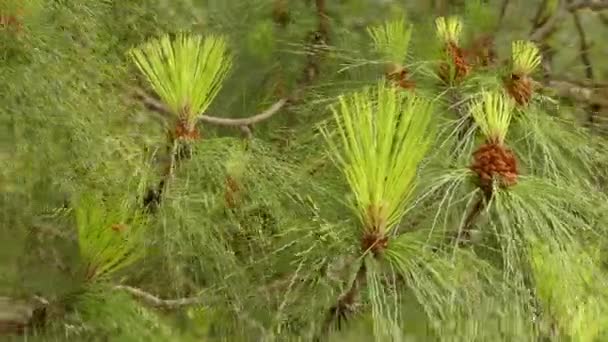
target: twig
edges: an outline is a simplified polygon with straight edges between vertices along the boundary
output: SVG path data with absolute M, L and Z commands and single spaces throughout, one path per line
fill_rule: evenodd
M 579 1 L 574 1 L 568 5 L 567 9 L 572 12 L 583 9 L 589 9 L 593 11 L 600 11 L 608 8 L 608 0 L 577 0 Z
M 594 75 L 593 68 L 590 60 L 589 53 L 589 44 L 587 40 L 585 32 L 580 19 L 578 12 L 574 11 L 572 14 L 579 38 L 580 54 L 581 60 L 585 67 L 586 78 L 593 81 Z
M 335 305 L 331 307 L 321 328 L 320 335 L 315 338 L 315 341 L 319 341 L 324 337 L 326 337 L 333 323 L 337 322 L 339 329 L 342 322 L 347 319 L 347 315 L 353 312 L 356 299 L 361 289 L 365 285 L 367 274 L 367 269 L 365 265 L 365 260 L 362 260 L 354 280 L 348 290 L 340 295 Z
M 593 86 L 589 86 L 565 80 L 552 79 L 544 86 L 556 92 L 558 96 L 570 98 L 575 101 L 582 102 L 590 105 L 594 105 L 608 108 L 608 87 L 606 90 L 606 94 L 603 95 L 599 93 L 597 87 Z
M 279 100 L 262 112 L 247 118 L 236 119 L 230 118 L 225 118 L 202 115 L 199 120 L 199 122 L 209 123 L 217 125 L 226 126 L 238 126 L 240 127 L 253 125 L 268 119 L 280 111 L 289 101 L 287 98 L 284 98 Z
M 543 71 L 543 76 L 545 80 L 548 80 L 551 76 L 552 71 L 553 51 L 547 40 L 555 31 L 555 25 L 560 17 L 563 15 L 565 3 L 561 0 L 553 16 L 545 17 L 543 15 L 548 4 L 548 0 L 543 0 L 538 8 L 532 23 L 532 27 L 530 35 L 531 39 L 537 42 L 541 55 L 541 64 Z M 536 34 L 538 37 L 534 38 Z
M 328 43 L 329 29 L 329 18 L 327 14 L 326 5 L 326 0 L 315 0 L 316 7 L 319 24 L 318 30 L 323 37 L 324 42 Z
M 465 219 L 464 223 L 462 227 L 458 233 L 458 240 L 460 240 L 464 243 L 470 241 L 471 235 L 471 230 L 476 219 L 482 212 L 485 207 L 486 203 L 486 197 L 489 197 L 483 193 L 481 193 L 477 201 Z
M 128 292 L 130 294 L 150 306 L 168 309 L 173 309 L 185 306 L 202 305 L 206 302 L 202 296 L 182 298 L 176 299 L 162 299 L 156 296 L 142 290 L 138 288 L 133 287 L 124 285 L 116 285 L 114 289 Z
M 600 21 L 601 21 L 603 25 L 608 26 L 608 15 L 607 15 L 603 13 L 598 13 L 598 17 Z
M 502 4 L 501 5 L 497 27 L 500 27 L 503 21 L 507 11 L 507 9 L 510 3 L 510 0 L 503 0 Z
M 287 5 L 287 0 L 274 0 L 273 12 L 272 13 L 273 20 L 279 27 L 284 29 L 287 25 L 289 23 L 290 19 L 289 13 Z
M 199 121 L 200 122 L 208 123 L 223 126 L 235 126 L 239 127 L 252 125 L 268 119 L 280 111 L 290 100 L 287 98 L 282 98 L 262 112 L 246 118 L 237 118 L 239 119 L 217 117 L 206 115 L 200 116 Z M 167 116 L 172 116 L 171 112 L 163 103 L 148 95 L 142 89 L 134 89 L 135 97 L 141 100 L 147 108 Z
M 585 75 L 588 80 L 593 81 L 594 77 L 594 73 L 589 54 L 589 45 L 586 36 L 584 28 L 581 22 L 579 13 L 576 11 L 571 11 L 573 18 L 579 37 L 580 55 L 581 61 L 585 67 Z M 594 123 L 598 110 L 597 106 L 591 105 L 587 110 L 588 116 L 587 120 L 589 124 L 593 127 Z
M 553 15 L 543 24 L 538 27 L 534 28 L 530 36 L 531 41 L 540 42 L 544 40 L 554 32 L 556 26 L 560 21 L 567 9 L 566 5 L 565 0 L 558 0 L 559 4 L 557 9 Z
M 534 41 L 539 42 L 545 39 L 554 31 L 555 27 L 566 12 L 574 12 L 581 9 L 589 9 L 594 11 L 598 11 L 608 9 L 608 0 L 581 0 L 572 2 L 567 5 L 565 0 L 558 0 L 559 2 L 558 8 L 552 16 L 543 24 L 534 28 L 529 38 Z M 543 1 L 543 7 L 546 1 Z

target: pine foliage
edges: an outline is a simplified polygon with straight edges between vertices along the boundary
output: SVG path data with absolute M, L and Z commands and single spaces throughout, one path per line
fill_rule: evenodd
M 449 1 L 445 9 L 432 8 L 431 2 L 303 1 L 132 0 L 0 1 L 0 91 L 3 100 L 0 121 L 0 335 L 37 341 L 96 340 L 127 341 L 411 341 L 602 341 L 608 338 L 608 294 L 606 290 L 606 135 L 581 123 L 593 108 L 574 105 L 554 92 L 544 64 L 553 62 L 559 72 L 573 54 L 557 49 L 555 60 L 547 54 L 547 41 L 532 39 L 520 29 L 521 16 L 499 14 L 499 1 Z M 544 1 L 535 19 L 540 25 L 560 15 L 559 1 Z M 516 3 L 505 10 L 524 12 Z

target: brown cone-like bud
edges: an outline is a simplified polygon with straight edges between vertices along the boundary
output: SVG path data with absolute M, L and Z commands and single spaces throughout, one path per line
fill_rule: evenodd
M 394 85 L 400 87 L 404 89 L 411 89 L 415 88 L 415 82 L 409 79 L 407 68 L 402 67 L 398 67 L 386 72 L 386 77 L 389 82 Z
M 471 46 L 466 54 L 471 64 L 478 65 L 482 67 L 488 66 L 494 63 L 496 58 L 496 54 L 494 44 L 494 39 L 492 35 L 488 34 L 485 34 L 480 36 L 472 42 Z
M 233 208 L 237 206 L 238 200 L 240 196 L 240 185 L 232 176 L 228 175 L 226 178 L 225 183 L 226 188 L 225 191 L 225 203 L 228 208 Z
M 376 230 L 365 232 L 361 242 L 362 251 L 365 252 L 370 251 L 377 257 L 381 254 L 383 250 L 387 248 L 388 244 L 388 237 Z
M 493 179 L 497 179 L 501 187 L 508 187 L 516 184 L 518 175 L 517 165 L 517 161 L 513 152 L 509 149 L 499 144 L 493 143 L 486 143 L 480 147 L 473 155 L 474 160 L 471 168 L 479 177 L 480 187 L 487 193 L 491 193 L 492 189 L 492 183 Z
M 184 120 L 180 120 L 177 124 L 174 133 L 176 138 L 187 140 L 197 140 L 200 138 L 200 134 L 197 128 L 195 126 L 193 129 L 189 129 L 187 126 L 186 122 Z
M 455 72 L 454 77 L 455 81 L 460 81 L 466 77 L 470 73 L 471 67 L 467 62 L 465 58 L 465 54 L 463 50 L 454 43 L 451 42 L 446 45 L 446 49 L 447 55 L 452 59 L 452 63 Z M 450 66 L 446 61 L 440 65 L 439 76 L 444 82 L 448 83 L 450 79 Z
M 510 77 L 506 78 L 504 82 L 507 90 L 509 94 L 517 103 L 517 104 L 522 106 L 526 105 L 530 102 L 533 92 L 532 81 L 530 77 L 526 75 L 522 75 L 512 74 Z

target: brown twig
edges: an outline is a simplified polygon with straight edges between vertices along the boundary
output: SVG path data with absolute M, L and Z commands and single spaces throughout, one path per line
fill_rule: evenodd
M 608 8 L 608 0 L 577 0 L 579 1 L 574 1 L 569 4 L 567 8 L 571 12 L 583 9 L 588 9 L 594 11 L 600 11 Z
M 174 309 L 185 306 L 202 305 L 209 302 L 204 300 L 202 296 L 192 297 L 173 299 L 162 299 L 138 288 L 133 287 L 124 285 L 117 285 L 113 289 L 127 292 L 136 298 L 140 300 L 146 304 L 150 306 L 167 309 Z
M 318 77 L 320 73 L 322 55 L 329 41 L 330 23 L 326 8 L 326 0 L 315 0 L 315 10 L 317 15 L 318 21 L 317 29 L 309 34 L 307 38 L 308 42 L 307 52 L 306 54 L 307 58 L 302 77 L 298 82 L 300 86 L 307 86 L 314 82 Z
M 238 127 L 254 125 L 268 119 L 277 113 L 291 101 L 287 98 L 282 98 L 263 111 L 247 118 L 225 118 L 206 115 L 201 115 L 199 118 L 199 122 L 213 124 L 223 126 L 234 126 Z M 134 89 L 134 93 L 136 98 L 140 99 L 147 108 L 168 117 L 172 115 L 170 110 L 160 101 L 148 95 L 142 89 Z
M 336 322 L 339 330 L 340 329 L 342 322 L 347 319 L 347 315 L 353 312 L 356 300 L 359 293 L 366 281 L 367 275 L 367 269 L 365 265 L 365 261 L 363 259 L 355 277 L 347 291 L 342 293 L 339 297 L 336 304 L 330 308 L 324 321 L 320 331 L 320 335 L 314 341 L 319 341 L 326 337 L 330 330 L 331 326 Z
M 567 10 L 565 0 L 558 0 L 558 7 L 553 15 L 541 24 L 534 26 L 532 31 L 530 35 L 530 39 L 536 42 L 540 42 L 547 39 L 555 30 L 555 26 L 559 23 L 561 19 Z M 545 0 L 541 6 L 544 6 L 546 4 Z M 543 7 L 540 10 L 542 14 Z M 539 15 L 537 19 L 540 19 L 540 15 Z
M 281 28 L 285 28 L 290 21 L 290 17 L 287 5 L 287 0 L 274 0 L 273 12 L 272 13 L 273 21 Z
M 587 40 L 584 28 L 581 22 L 580 17 L 578 11 L 571 11 L 576 29 L 579 36 L 579 41 L 580 55 L 581 61 L 585 68 L 585 76 L 589 81 L 593 81 L 594 77 L 594 73 L 589 54 L 589 44 Z M 590 105 L 587 110 L 588 122 L 593 127 L 598 110 L 596 105 Z
M 330 25 L 329 21 L 329 17 L 327 14 L 326 4 L 326 0 L 315 0 L 316 7 L 318 19 L 318 26 L 319 24 L 318 30 L 323 37 L 324 42 L 328 43 L 329 35 L 329 29 Z
M 508 7 L 510 3 L 510 0 L 503 0 L 502 4 L 501 5 L 497 27 L 500 27 L 505 17 L 507 10 Z
M 579 44 L 581 61 L 585 67 L 585 75 L 588 80 L 593 80 L 594 76 L 593 68 L 591 62 L 589 55 L 589 44 L 587 40 L 584 28 L 581 22 L 579 13 L 573 10 L 572 14 L 576 29 L 579 36 Z
M 486 196 L 482 193 L 479 197 L 475 204 L 466 217 L 462 227 L 458 233 L 458 239 L 461 243 L 465 243 L 470 241 L 471 237 L 471 231 L 475 222 L 477 218 L 483 211 L 486 205 Z
M 238 119 L 217 117 L 205 115 L 200 116 L 199 122 L 208 123 L 223 126 L 238 126 L 236 127 L 248 126 L 256 124 L 266 120 L 273 116 L 281 110 L 289 101 L 287 98 L 284 98 L 279 100 L 263 111 L 250 117 Z
M 603 25 L 608 26 L 608 15 L 607 15 L 603 13 L 598 13 L 598 17 L 600 21 L 601 21 Z
M 608 108 L 608 86 L 604 90 L 604 94 L 599 92 L 602 87 L 597 85 L 587 84 L 567 80 L 553 79 L 548 81 L 545 87 L 555 92 L 558 96 L 570 98 L 575 101 L 597 106 Z
M 563 14 L 565 4 L 563 1 L 558 4 L 558 7 L 552 15 L 547 17 L 543 15 L 548 4 L 548 0 L 543 0 L 538 8 L 532 23 L 532 27 L 530 35 L 531 39 L 532 40 L 537 42 L 541 56 L 541 64 L 543 71 L 543 76 L 546 81 L 551 77 L 553 57 L 554 52 L 548 42 L 548 38 L 554 33 L 556 29 L 554 25 L 558 22 L 558 20 Z

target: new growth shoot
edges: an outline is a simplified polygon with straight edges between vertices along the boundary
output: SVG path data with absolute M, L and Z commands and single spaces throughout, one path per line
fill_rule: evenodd
M 459 41 L 460 35 L 462 31 L 462 23 L 459 17 L 451 16 L 453 17 L 438 17 L 435 21 L 436 30 L 438 38 L 447 44 L 449 43 L 457 45 Z
M 411 38 L 412 28 L 412 24 L 406 25 L 404 18 L 392 21 L 384 23 L 386 24 L 369 27 L 367 31 L 373 41 L 376 50 L 385 58 L 391 62 L 398 64 L 402 63 L 407 54 Z
M 138 68 L 146 77 L 150 84 L 170 110 L 177 118 L 185 123 L 187 131 L 193 131 L 198 118 L 208 107 L 219 91 L 224 80 L 231 66 L 231 59 L 227 54 L 226 40 L 222 37 L 212 35 L 204 38 L 198 35 L 184 34 L 178 34 L 176 38 L 172 40 L 168 35 L 150 41 L 137 48 L 132 49 L 129 54 Z
M 475 121 L 488 141 L 502 145 L 507 135 L 512 116 L 512 111 L 514 106 L 510 98 L 506 97 L 503 92 L 497 91 L 483 91 L 475 102 L 471 106 L 470 111 Z
M 395 227 L 402 217 L 414 188 L 417 169 L 431 142 L 433 136 L 429 132 L 431 120 L 432 104 L 416 96 L 398 91 L 381 83 L 373 88 L 364 90 L 348 96 L 340 96 L 338 105 L 332 107 L 334 117 L 340 142 L 329 140 L 330 134 L 324 129 L 323 134 L 327 139 L 334 159 L 341 168 L 354 195 L 353 208 L 363 224 L 365 239 L 374 236 L 381 240 Z
M 529 41 L 514 41 L 512 44 L 512 58 L 513 68 L 512 72 L 516 75 L 528 75 L 532 73 L 541 63 L 541 59 L 539 51 L 536 45 Z

